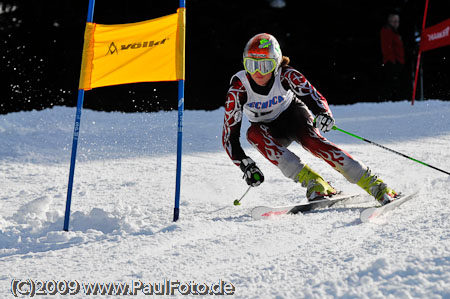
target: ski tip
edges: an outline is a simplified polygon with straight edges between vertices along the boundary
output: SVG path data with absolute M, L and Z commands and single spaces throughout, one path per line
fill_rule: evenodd
M 267 219 L 273 218 L 275 216 L 283 215 L 288 213 L 290 209 L 288 208 L 273 208 L 265 206 L 260 206 L 253 208 L 251 212 L 251 216 L 254 220 Z
M 399 193 L 399 197 L 395 200 L 383 206 L 377 207 L 367 208 L 360 212 L 360 218 L 361 222 L 365 223 L 372 222 L 380 216 L 402 205 L 409 200 L 415 197 L 420 191 L 420 189 L 417 189 L 412 192 L 405 193 Z
M 366 223 L 370 223 L 372 220 L 378 216 L 376 212 L 377 212 L 377 208 L 375 207 L 371 208 L 368 208 L 363 210 L 360 214 L 360 218 L 361 222 Z

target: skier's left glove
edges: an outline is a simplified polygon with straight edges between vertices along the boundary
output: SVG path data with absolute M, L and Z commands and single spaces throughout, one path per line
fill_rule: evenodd
M 316 128 L 319 128 L 323 133 L 327 132 L 331 130 L 335 124 L 335 121 L 333 117 L 328 113 L 319 113 L 314 120 L 314 124 Z
M 253 187 L 259 186 L 264 180 L 264 176 L 260 169 L 257 167 L 255 163 L 251 158 L 247 157 L 248 158 L 243 159 L 240 164 L 240 167 L 244 174 L 243 178 L 246 180 L 247 184 Z

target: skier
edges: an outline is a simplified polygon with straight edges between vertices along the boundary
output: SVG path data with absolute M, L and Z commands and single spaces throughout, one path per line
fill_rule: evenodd
M 243 172 L 247 185 L 258 186 L 264 181 L 264 175 L 252 159 L 245 154 L 239 141 L 242 117 L 244 112 L 251 124 L 247 132 L 247 140 L 267 159 L 279 168 L 284 175 L 306 188 L 306 198 L 310 201 L 331 197 L 338 191 L 307 165 L 300 158 L 287 148 L 294 140 L 314 155 L 322 159 L 339 172 L 351 183 L 356 183 L 383 205 L 395 200 L 398 195 L 362 163 L 321 135 L 319 129 L 323 132 L 329 132 L 336 122 L 325 98 L 316 90 L 300 72 L 290 66 L 290 59 L 282 54 L 280 47 L 274 36 L 262 32 L 249 39 L 243 53 L 243 62 L 245 70 L 239 71 L 231 79 L 226 101 L 222 140 L 224 148 L 231 159 Z

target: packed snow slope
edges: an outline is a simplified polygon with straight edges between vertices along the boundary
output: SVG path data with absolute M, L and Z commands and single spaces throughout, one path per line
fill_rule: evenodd
M 175 187 L 177 112 L 141 113 L 130 114 L 83 111 L 71 213 L 70 232 L 62 232 L 75 110 L 62 106 L 42 111 L 11 113 L 0 117 L 0 298 L 12 298 L 11 283 L 14 279 L 30 279 L 38 281 L 129 282 L 159 283 L 168 280 L 194 284 L 226 282 L 235 286 L 234 297 L 243 298 L 450 298 L 450 176 L 333 130 L 325 135 L 367 165 L 395 190 L 405 192 L 420 189 L 420 195 L 374 223 L 364 224 L 358 219 L 362 208 L 375 205 L 375 201 L 366 196 L 344 206 L 303 215 L 290 215 L 268 220 L 253 221 L 248 213 L 256 205 L 285 205 L 304 201 L 305 189 L 283 177 L 280 171 L 249 146 L 245 138 L 247 119 L 242 129 L 242 141 L 246 153 L 256 161 L 267 178 L 261 186 L 250 190 L 240 206 L 233 206 L 233 201 L 241 196 L 247 188 L 240 170 L 230 160 L 221 145 L 221 131 L 224 111 L 186 111 L 184 121 L 183 154 L 180 221 L 172 222 Z M 346 106 L 331 106 L 339 127 L 445 170 L 450 171 L 450 102 L 436 101 L 418 102 L 413 106 L 406 102 L 362 103 Z M 297 144 L 290 148 L 339 189 L 351 193 L 363 191 L 348 182 L 324 162 L 306 152 Z M 81 290 L 75 298 L 85 298 Z

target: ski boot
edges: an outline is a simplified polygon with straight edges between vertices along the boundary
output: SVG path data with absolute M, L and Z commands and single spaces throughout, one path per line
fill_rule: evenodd
M 322 199 L 336 194 L 337 190 L 335 189 L 328 183 L 318 174 L 309 167 L 310 166 L 305 165 L 297 176 L 298 181 L 300 182 L 302 186 L 307 188 L 306 196 L 309 202 Z
M 375 198 L 381 205 L 385 205 L 397 199 L 398 195 L 394 190 L 390 188 L 379 178 L 375 175 L 372 175 L 370 170 L 368 168 L 366 172 L 363 176 L 358 182 L 357 185 L 364 189 L 366 192 L 375 197 Z

